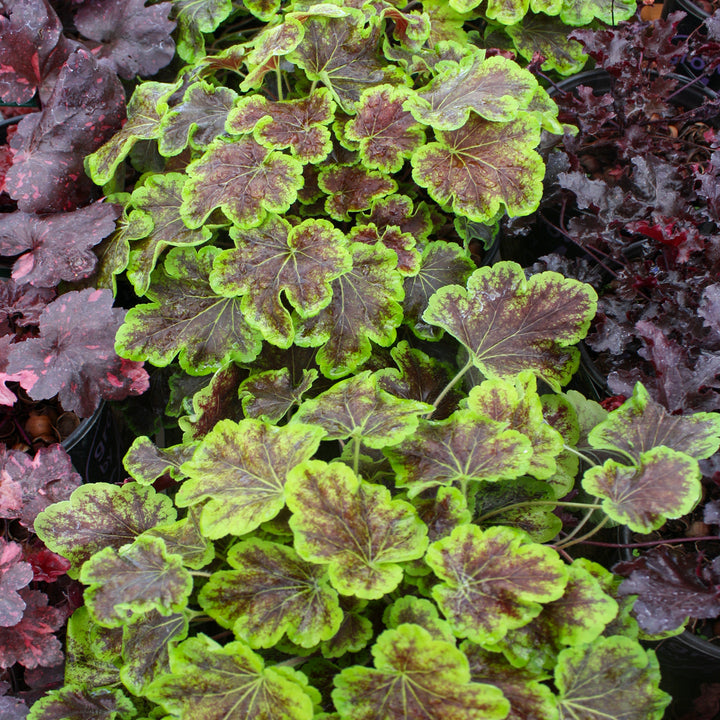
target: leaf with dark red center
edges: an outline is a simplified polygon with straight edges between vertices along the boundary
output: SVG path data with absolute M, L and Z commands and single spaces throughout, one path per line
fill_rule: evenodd
M 470 523 L 472 515 L 468 508 L 466 499 L 461 491 L 453 487 L 440 487 L 413 498 L 412 503 L 422 521 L 427 525 L 429 541 L 433 542 L 449 535 L 457 526 Z
M 637 642 L 626 637 L 616 636 L 607 638 L 601 637 L 591 644 L 569 648 L 560 653 L 554 674 L 561 720 L 570 720 L 578 717 L 589 720 L 602 720 L 609 717 L 627 720 L 660 720 L 672 697 L 659 689 L 660 673 L 657 660 L 652 650 L 646 650 Z
M 325 200 L 325 210 L 333 219 L 341 221 L 350 219 L 349 212 L 356 212 L 370 208 L 373 200 L 397 191 L 397 185 L 394 180 L 387 177 L 380 172 L 368 170 L 361 166 L 333 165 L 322 169 L 318 178 L 318 184 L 321 190 L 330 196 Z
M 455 644 L 455 638 L 448 623 L 440 618 L 436 605 L 429 600 L 410 595 L 406 595 L 396 599 L 393 603 L 386 608 L 383 614 L 383 622 L 388 629 L 395 629 L 399 626 L 408 623 L 418 625 L 425 629 L 434 639 L 449 642 Z
M 319 566 L 302 560 L 292 548 L 261 540 L 252 539 L 232 546 L 226 560 L 234 570 L 215 572 L 203 587 L 198 599 L 203 610 L 224 627 L 232 628 L 236 636 L 246 641 L 254 648 L 270 648 L 286 634 L 291 641 L 303 647 L 311 647 L 334 636 L 339 629 L 343 614 L 339 605 L 337 593 L 329 587 L 326 570 Z
M 345 125 L 345 133 L 348 138 L 358 143 L 360 156 L 365 166 L 391 173 L 399 171 L 405 160 L 411 156 L 414 150 L 424 143 L 425 139 L 424 129 L 402 105 L 412 93 L 408 88 L 385 85 L 368 89 L 364 91 L 357 106 L 357 115 Z
M 70 457 L 60 444 L 54 444 L 46 448 L 40 448 L 34 457 L 20 451 L 9 450 L 0 461 L 0 489 L 5 488 L 6 484 L 18 484 L 21 489 L 21 508 L 15 510 L 0 506 L 0 518 L 18 518 L 23 526 L 32 528 L 37 514 L 53 503 L 68 499 L 73 491 L 80 486 L 82 480 L 79 474 L 75 472 Z
M 314 317 L 300 320 L 296 329 L 295 344 L 305 347 L 320 347 L 316 359 L 322 373 L 328 377 L 342 377 L 363 363 L 370 357 L 372 351 L 371 340 L 386 348 L 396 340 L 396 329 L 402 321 L 402 309 L 399 303 L 403 298 L 402 277 L 396 269 L 397 257 L 395 253 L 381 245 L 369 246 L 362 243 L 354 243 L 349 247 L 352 257 L 353 265 L 351 270 L 332 282 L 333 297 L 331 303 Z
M 500 54 L 486 59 L 485 52 L 475 48 L 457 64 L 447 62 L 429 84 L 410 97 L 405 106 L 417 120 L 438 130 L 457 130 L 467 123 L 473 111 L 486 120 L 496 122 L 514 121 L 520 111 L 526 109 L 537 87 L 537 81 L 531 73 Z
M 58 71 L 76 44 L 64 37 L 62 24 L 50 3 L 42 0 L 16 0 L 10 4 L 4 3 L 3 13 L 0 17 L 0 35 L 3 41 L 0 47 L 0 99 L 5 103 L 28 103 L 39 89 L 43 103 L 54 82 Z
M 192 445 L 182 444 L 163 449 L 158 447 L 146 436 L 140 436 L 135 438 L 123 459 L 123 465 L 127 472 L 140 484 L 150 485 L 163 476 L 168 475 L 176 480 L 182 479 L 184 476 L 179 467 L 189 458 L 193 450 Z
M 184 61 L 191 62 L 201 60 L 206 55 L 204 38 L 203 33 L 213 33 L 222 21 L 226 19 L 232 11 L 232 0 L 173 0 L 174 17 L 177 23 L 177 53 Z
M 16 625 L 22 619 L 26 604 L 18 591 L 27 586 L 33 579 L 33 570 L 30 564 L 22 560 L 23 551 L 22 546 L 12 541 L 7 542 L 0 537 L 0 627 L 10 627 Z
M 394 590 L 402 580 L 403 574 L 401 563 L 422 557 L 427 544 L 427 532 L 412 506 L 401 500 L 393 500 L 387 488 L 366 482 L 358 478 L 349 467 L 341 463 L 329 464 L 315 460 L 306 462 L 290 471 L 285 487 L 286 501 L 293 514 L 289 522 L 295 538 L 295 548 L 302 559 L 327 566 L 331 585 L 341 593 L 367 599 L 377 599 Z
M 248 96 L 231 112 L 227 122 L 227 130 L 234 133 L 244 133 L 254 131 L 254 138 L 267 149 L 290 149 L 292 155 L 304 163 L 319 163 L 329 154 L 332 148 L 330 132 L 326 126 L 331 123 L 334 117 L 335 105 L 327 88 L 319 88 L 307 96 L 300 99 L 277 102 L 267 101 L 263 96 Z
M 638 461 L 643 453 L 655 447 L 661 446 L 684 453 L 698 460 L 710 457 L 720 448 L 720 414 L 702 412 L 685 415 L 672 415 L 660 404 L 652 399 L 642 384 L 636 383 L 632 396 L 622 405 L 610 413 L 604 421 L 593 428 L 588 439 L 593 448 L 617 450 Z
M 102 399 L 123 399 L 132 394 L 140 394 L 148 387 L 148 376 L 139 364 L 122 360 L 115 352 L 113 346 L 116 331 L 126 311 L 112 307 L 112 293 L 108 290 L 96 290 L 89 288 L 79 292 L 69 292 L 59 297 L 44 310 L 39 320 L 39 335 L 11 346 L 8 356 L 7 373 L 24 373 L 23 386 L 31 397 L 37 400 L 51 398 L 57 394 L 64 410 L 76 412 L 80 417 L 91 417 Z
M 354 107 L 363 89 L 399 78 L 399 73 L 382 58 L 380 44 L 383 35 L 380 18 L 371 17 L 367 23 L 363 12 L 346 6 L 347 17 L 311 17 L 304 24 L 304 35 L 297 47 L 288 55 L 288 59 L 303 69 L 310 80 L 321 82 L 330 89 L 341 108 L 348 113 L 354 113 Z
M 83 36 L 97 42 L 93 50 L 94 55 L 124 79 L 131 79 L 137 75 L 152 76 L 171 61 L 175 51 L 175 44 L 170 35 L 176 24 L 168 19 L 171 2 L 161 2 L 145 7 L 145 0 L 96 0 L 90 5 L 82 5 L 73 18 L 75 25 Z
M 0 668 L 9 668 L 17 662 L 27 668 L 56 666 L 63 661 L 63 656 L 61 643 L 54 633 L 61 628 L 67 616 L 62 609 L 48 605 L 48 597 L 42 592 L 25 588 L 18 593 L 25 609 L 21 619 L 11 627 L 0 627 Z
M 189 508 L 186 518 L 169 523 L 156 526 L 146 531 L 145 535 L 159 538 L 163 540 L 169 553 L 182 556 L 184 566 L 197 570 L 211 562 L 215 556 L 214 544 L 200 531 L 200 516 L 203 509 L 199 506 Z
M 397 446 L 385 451 L 396 474 L 397 487 L 408 487 L 410 497 L 414 497 L 425 489 L 440 485 L 460 483 L 464 488 L 470 480 L 485 480 L 489 481 L 519 477 L 527 471 L 532 454 L 532 446 L 526 436 L 500 423 L 478 415 L 471 411 L 464 410 L 456 412 L 445 421 L 422 421 L 416 432 Z
M 182 102 L 172 107 L 164 116 L 160 124 L 160 135 L 157 148 L 162 156 L 169 157 L 177 155 L 190 144 L 191 148 L 203 150 L 208 147 L 215 138 L 225 134 L 225 123 L 237 97 L 235 92 L 225 87 L 217 87 L 201 81 L 189 86 L 185 92 Z
M 89 690 L 73 685 L 69 685 L 57 690 L 52 690 L 34 703 L 32 710 L 36 720 L 64 720 L 69 717 L 79 720 L 120 720 L 127 717 L 132 717 L 136 712 L 134 704 L 119 690 L 112 690 L 104 688 Z
M 174 499 L 179 507 L 193 506 L 204 501 L 200 523 L 204 535 L 213 539 L 229 534 L 240 535 L 246 534 L 277 515 L 285 505 L 284 490 L 287 474 L 292 468 L 313 455 L 325 433 L 320 427 L 301 424 L 276 426 L 252 419 L 245 419 L 237 423 L 230 420 L 221 420 L 203 439 L 191 459 L 181 469 L 188 476 Z
M 340 628 L 334 636 L 321 644 L 322 657 L 329 658 L 341 657 L 347 653 L 360 651 L 367 646 L 374 636 L 372 623 L 362 612 L 369 602 L 365 600 L 360 600 L 352 596 L 340 596 L 339 601 L 343 616 Z
M 93 618 L 102 625 L 108 627 L 120 627 L 141 619 L 146 613 L 155 610 L 166 616 L 179 612 L 186 606 L 193 584 L 191 575 L 182 565 L 182 558 L 174 554 L 168 554 L 165 543 L 159 538 L 146 535 L 137 539 L 131 544 L 118 549 L 107 547 L 98 552 L 83 565 L 79 579 L 87 586 L 84 592 L 84 600 Z
M 141 534 L 154 526 L 174 521 L 177 515 L 171 501 L 167 496 L 157 494 L 152 488 L 132 483 L 120 486 L 103 483 L 95 483 L 80 486 L 68 500 L 53 504 L 37 516 L 34 527 L 36 533 L 50 549 L 72 561 L 73 567 L 69 574 L 75 578 L 84 562 L 105 547 L 117 548 L 133 542 Z
M 112 178 L 120 164 L 126 157 L 138 141 L 158 138 L 160 130 L 160 122 L 167 107 L 165 101 L 177 88 L 176 84 L 153 82 L 143 82 L 137 86 L 127 106 L 127 122 L 107 142 L 85 158 L 85 168 L 88 174 L 97 185 L 104 185 Z
M 13 163 L 6 176 L 6 190 L 18 203 L 18 208 L 24 212 L 47 213 L 69 211 L 88 202 L 94 189 L 92 183 L 84 172 L 83 157 L 96 150 L 119 130 L 125 117 L 125 100 L 123 88 L 115 74 L 111 70 L 101 67 L 86 49 L 78 49 L 70 55 L 61 70 L 52 93 L 40 112 L 25 117 L 20 123 L 12 141 L 14 152 Z
M 216 292 L 229 297 L 242 296 L 240 307 L 247 322 L 260 331 L 268 342 L 283 348 L 292 345 L 294 330 L 291 315 L 283 303 L 283 298 L 303 318 L 313 317 L 332 301 L 331 282 L 351 269 L 352 262 L 343 233 L 325 219 L 308 219 L 295 226 L 277 215 L 270 215 L 259 227 L 248 230 L 230 229 L 236 248 L 221 252 L 215 260 L 210 277 L 210 284 Z
M 402 234 L 407 233 L 412 234 L 418 244 L 426 242 L 433 228 L 430 211 L 425 202 L 420 202 L 415 208 L 411 198 L 405 195 L 394 194 L 374 201 L 370 213 L 361 216 L 369 224 L 374 224 L 381 233 L 390 226 L 396 226 Z
M 298 422 L 319 425 L 325 429 L 327 439 L 344 439 L 351 438 L 369 447 L 377 449 L 397 444 L 416 431 L 420 416 L 432 410 L 432 406 L 423 402 L 395 397 L 380 388 L 376 377 L 369 371 L 364 371 L 348 379 L 335 383 L 332 388 L 312 399 L 304 401 L 293 417 L 291 423 Z
M 317 379 L 318 373 L 316 369 L 304 370 L 301 381 L 297 384 L 293 382 L 292 374 L 288 368 L 257 373 L 246 380 L 240 385 L 239 394 L 245 415 L 252 418 L 259 418 L 271 423 L 278 423 L 292 407 L 300 404 L 304 393 L 308 392 L 313 383 Z
M 437 340 L 442 332 L 438 328 L 423 321 L 422 316 L 428 306 L 431 296 L 438 290 L 447 285 L 464 284 L 475 268 L 475 264 L 461 246 L 441 241 L 427 243 L 423 249 L 418 272 L 404 281 L 405 298 L 403 302 L 404 318 L 418 337 L 430 340 Z
M 182 217 L 190 228 L 200 227 L 215 208 L 220 208 L 229 219 L 241 228 L 250 228 L 260 224 L 268 212 L 285 213 L 296 199 L 298 189 L 302 187 L 302 166 L 300 162 L 279 152 L 270 151 L 259 144 L 252 138 L 244 136 L 230 143 L 220 138 L 213 142 L 203 156 L 189 165 L 186 170 L 190 180 L 183 189 Z
M 138 184 L 133 191 L 127 210 L 129 214 L 125 230 L 125 237 L 134 240 L 128 259 L 127 276 L 133 285 L 138 295 L 144 295 L 150 285 L 150 277 L 159 257 L 166 248 L 173 246 L 195 246 L 205 243 L 211 236 L 211 230 L 207 227 L 188 229 L 180 215 L 180 208 L 182 204 L 182 191 L 188 177 L 180 173 L 156 174 L 148 175 L 142 185 Z
M 608 516 L 637 532 L 648 533 L 662 526 L 667 518 L 678 518 L 690 512 L 699 501 L 702 493 L 701 474 L 697 461 L 685 454 L 660 446 L 641 454 L 637 466 L 627 466 L 610 459 L 601 466 L 596 466 L 588 469 L 582 479 L 582 486 L 588 492 L 603 499 L 602 508 Z
M 72 282 L 88 277 L 95 268 L 97 257 L 90 249 L 115 230 L 115 221 L 121 212 L 118 206 L 104 203 L 95 204 L 68 212 L 40 216 L 19 211 L 0 215 L 0 253 L 5 256 L 23 255 L 14 262 L 12 274 L 15 281 L 42 287 L 56 287 L 62 280 Z
M 541 157 L 535 150 L 540 141 L 540 125 L 538 119 L 522 112 L 513 122 L 497 123 L 474 116 L 459 130 L 436 132 L 437 141 L 422 146 L 415 151 L 411 159 L 414 181 L 427 189 L 431 197 L 442 206 L 450 208 L 457 214 L 478 222 L 492 221 L 500 210 L 505 210 L 509 216 L 526 215 L 535 209 L 542 195 L 542 183 L 544 167 Z
M 244 642 L 235 641 L 222 646 L 205 635 L 190 638 L 170 650 L 171 673 L 160 677 L 147 689 L 147 697 L 175 715 L 210 720 L 238 720 L 252 718 L 267 720 L 310 720 L 314 717 L 313 704 L 315 693 L 308 687 L 305 675 L 287 667 L 265 667 L 262 657 L 252 651 Z
M 499 262 L 490 267 L 479 268 L 472 274 L 465 289 L 457 286 L 441 288 L 432 297 L 422 319 L 446 330 L 455 337 L 469 350 L 473 364 L 489 378 L 510 377 L 524 370 L 531 370 L 557 390 L 570 379 L 579 361 L 579 352 L 571 346 L 583 338 L 595 313 L 597 296 L 592 287 L 549 271 L 534 275 L 527 281 L 521 266 L 511 262 Z
M 131 359 L 147 359 L 157 366 L 167 366 L 178 354 L 181 367 L 193 375 L 207 374 L 222 367 L 232 360 L 249 361 L 256 357 L 261 347 L 260 335 L 244 319 L 238 299 L 221 297 L 212 290 L 208 280 L 214 259 L 222 251 L 215 247 L 204 247 L 198 252 L 193 248 L 176 247 L 168 253 L 163 268 L 155 269 L 148 297 L 153 302 L 137 306 L 128 311 L 125 322 L 117 332 L 116 341 L 118 350 Z
M 499 690 L 488 685 L 471 682 L 467 658 L 450 642 L 435 639 L 420 625 L 404 624 L 395 629 L 387 630 L 379 636 L 373 650 L 375 668 L 355 666 L 344 669 L 336 678 L 332 699 L 342 716 L 359 720 L 410 720 L 423 717 L 444 720 L 479 718 L 486 720 L 499 720 L 506 717 L 509 705 Z
M 417 239 L 410 233 L 402 233 L 398 227 L 387 227 L 382 232 L 372 223 L 368 225 L 355 224 L 347 235 L 349 242 L 362 242 L 369 245 L 375 245 L 378 241 L 395 252 L 398 257 L 397 268 L 400 273 L 411 276 L 416 274 L 420 267 L 421 255 L 415 247 Z
M 481 644 L 495 643 L 504 637 L 509 630 L 525 625 L 541 612 L 542 604 L 555 600 L 562 596 L 568 576 L 567 568 L 554 550 L 540 544 L 528 542 L 529 538 L 523 531 L 501 526 L 492 527 L 484 531 L 474 525 L 461 525 L 451 535 L 432 544 L 426 555 L 426 561 L 443 582 L 435 586 L 432 593 L 435 600 L 457 635 Z

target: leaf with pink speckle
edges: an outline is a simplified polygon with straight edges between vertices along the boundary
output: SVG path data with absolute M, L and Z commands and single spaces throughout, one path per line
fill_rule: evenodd
M 22 546 L 14 542 L 7 542 L 0 537 L 0 627 L 10 627 L 19 623 L 22 618 L 26 605 L 18 591 L 27 586 L 33 579 L 33 572 L 30 564 L 22 560 L 23 553 Z

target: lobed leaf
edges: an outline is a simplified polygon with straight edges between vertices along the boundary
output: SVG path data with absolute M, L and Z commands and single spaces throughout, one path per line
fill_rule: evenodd
M 155 537 L 162 539 L 169 553 L 180 555 L 184 566 L 194 569 L 200 569 L 212 561 L 216 555 L 212 542 L 201 532 L 200 525 L 201 508 L 191 507 L 188 512 L 186 517 L 173 523 L 161 524 L 147 530 L 144 535 Z
M 246 417 L 261 419 L 269 423 L 278 423 L 293 406 L 301 404 L 303 394 L 309 391 L 318 375 L 317 369 L 302 370 L 302 378 L 298 384 L 294 383 L 290 369 L 286 367 L 276 370 L 269 370 L 255 374 L 240 384 L 238 395 L 242 402 L 243 411 Z
M 189 459 L 194 447 L 182 444 L 163 449 L 158 447 L 146 436 L 139 436 L 134 439 L 123 460 L 123 466 L 135 481 L 143 485 L 151 485 L 156 481 L 166 475 L 178 480 L 184 477 L 180 469 L 181 464 Z
M 172 0 L 174 14 L 177 24 L 177 53 L 185 61 L 192 62 L 205 56 L 205 46 L 203 34 L 214 32 L 222 21 L 226 19 L 232 11 L 232 0 Z
M 22 560 L 23 550 L 21 545 L 12 541 L 6 541 L 0 538 L 0 627 L 12 627 L 21 621 L 26 605 L 18 591 L 26 587 L 33 579 L 33 570 L 30 564 Z
M 349 212 L 356 212 L 370 208 L 374 201 L 396 191 L 397 187 L 396 182 L 380 172 L 366 169 L 359 165 L 333 165 L 322 168 L 318 178 L 318 184 L 321 190 L 329 195 L 325 202 L 325 210 L 329 216 L 338 221 L 346 221 L 350 220 Z
M 68 685 L 59 689 L 51 690 L 34 703 L 28 720 L 62 720 L 69 717 L 97 720 L 123 720 L 136 714 L 135 706 L 129 698 L 119 690 L 114 690 L 105 688 L 89 690 L 79 686 Z

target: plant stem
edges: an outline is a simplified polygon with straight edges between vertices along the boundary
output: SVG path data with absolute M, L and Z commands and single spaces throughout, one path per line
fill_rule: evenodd
M 361 445 L 361 441 L 359 436 L 353 436 L 353 468 L 355 475 L 359 475 L 360 455 Z
M 563 538 L 562 542 L 565 542 L 575 537 L 590 519 L 595 511 L 595 508 L 593 508 L 588 510 L 588 511 L 575 528 Z
M 588 456 L 574 448 L 564 443 L 564 450 L 565 450 L 575 455 L 592 467 L 596 466 L 598 463 L 596 462 Z
M 506 510 L 529 506 L 542 505 L 551 505 L 563 507 L 574 507 L 591 509 L 593 511 L 601 508 L 601 505 L 595 504 L 571 502 L 551 500 L 529 500 L 508 505 L 489 511 L 478 518 L 476 522 L 481 522 L 488 518 L 506 511 Z
M 205 572 L 199 571 L 189 571 L 189 573 L 193 576 L 210 578 L 213 574 Z
M 442 401 L 452 389 L 473 365 L 471 358 L 466 364 L 450 381 L 440 393 L 433 403 L 433 410 L 426 414 L 429 418 L 435 412 Z
M 609 521 L 609 517 L 605 516 L 592 530 L 587 533 L 568 542 L 563 541 L 554 546 L 557 550 L 566 549 L 574 545 L 583 543 L 586 539 L 591 537 L 595 534 Z
M 279 61 L 276 68 L 277 90 L 278 101 L 283 101 L 283 82 L 282 73 Z
M 711 541 L 720 542 L 720 536 L 696 536 L 698 537 L 664 539 L 637 543 L 613 543 L 597 541 L 589 541 L 586 543 L 594 546 L 616 548 L 633 548 L 650 547 L 668 544 L 677 544 L 691 542 Z

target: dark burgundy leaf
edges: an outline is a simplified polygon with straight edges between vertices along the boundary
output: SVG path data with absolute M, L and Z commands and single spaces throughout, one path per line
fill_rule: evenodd
M 20 122 L 12 143 L 15 154 L 6 178 L 6 190 L 18 203 L 18 208 L 25 212 L 50 213 L 70 210 L 87 203 L 91 196 L 94 186 L 85 173 L 83 162 L 84 156 L 94 151 L 119 130 L 125 117 L 125 100 L 124 91 L 116 75 L 110 69 L 101 67 L 86 49 L 78 49 L 70 55 L 59 75 L 53 90 L 41 112 L 28 115 Z
M 0 716 L 5 720 L 25 720 L 29 709 L 23 700 L 15 697 L 9 697 L 4 694 L 10 687 L 10 683 L 2 682 L 0 685 L 0 692 L 4 693 L 0 697 Z
M 18 591 L 25 587 L 33 578 L 32 566 L 22 560 L 22 547 L 14 542 L 7 542 L 0 537 L 0 627 L 12 627 L 21 621 L 26 605 Z M 0 667 L 8 667 L 2 664 L 2 652 L 0 652 Z
M 145 0 L 95 0 L 90 3 L 85 3 L 77 12 L 74 19 L 76 27 L 86 37 L 99 43 L 92 50 L 100 62 L 107 65 L 124 79 L 130 79 L 137 75 L 153 75 L 172 60 L 176 46 L 170 35 L 176 24 L 168 19 L 171 2 L 160 2 L 145 8 Z
M 139 395 L 148 387 L 149 379 L 141 364 L 121 359 L 114 351 L 115 334 L 125 315 L 125 310 L 112 308 L 112 291 L 89 289 L 68 293 L 59 297 L 42 312 L 39 324 L 39 336 L 11 346 L 9 352 L 7 374 L 25 373 L 21 383 L 33 399 L 49 399 L 57 394 L 64 409 L 74 411 L 81 417 L 89 417 L 97 408 L 101 399 L 123 399 L 129 395 Z
M 18 285 L 11 279 L 1 278 L 0 283 L 0 335 L 5 335 L 14 331 L 15 326 L 26 327 L 38 324 L 40 315 L 46 306 L 55 296 L 55 289 L 45 288 L 36 288 L 26 285 Z
M 34 581 L 50 582 L 54 582 L 60 577 L 64 576 L 71 567 L 71 563 L 61 556 L 47 549 L 43 543 L 39 541 L 26 547 L 24 556 L 26 561 L 32 566 Z
M 115 221 L 120 213 L 120 207 L 112 204 L 97 203 L 69 212 L 40 216 L 19 211 L 0 215 L 0 254 L 10 256 L 24 253 L 13 265 L 13 277 L 15 281 L 48 288 L 57 286 L 61 280 L 72 282 L 88 277 L 95 269 L 97 258 L 91 249 L 115 229 Z

